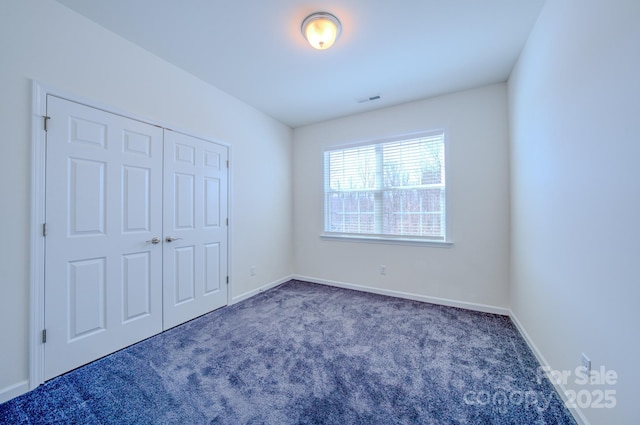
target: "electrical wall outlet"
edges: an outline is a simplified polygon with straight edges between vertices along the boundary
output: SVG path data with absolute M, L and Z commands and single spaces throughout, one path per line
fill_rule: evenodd
M 380 274 L 382 275 L 386 275 L 387 271 L 386 265 L 381 265 L 380 268 Z
M 256 266 L 250 266 L 250 274 L 251 276 L 255 276 L 256 274 Z
M 589 376 L 591 372 L 591 361 L 585 353 L 582 353 L 581 358 L 581 362 L 582 366 L 585 370 L 586 375 Z

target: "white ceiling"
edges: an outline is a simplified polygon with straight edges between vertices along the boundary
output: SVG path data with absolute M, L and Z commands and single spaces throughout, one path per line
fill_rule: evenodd
M 58 0 L 59 2 L 192 74 L 294 128 L 316 122 L 506 80 L 544 4 L 543 0 L 182 0 Z M 316 51 L 307 44 L 300 31 L 301 22 L 309 13 L 327 11 L 337 16 L 343 24 L 342 36 L 330 50 Z M 361 104 L 356 100 L 380 94 L 381 100 Z

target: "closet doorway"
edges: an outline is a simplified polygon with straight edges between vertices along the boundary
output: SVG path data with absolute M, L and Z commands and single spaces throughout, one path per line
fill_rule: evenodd
M 47 380 L 120 349 L 227 304 L 228 260 L 228 147 L 48 94 L 46 98 L 45 221 L 43 227 L 44 249 L 43 379 Z

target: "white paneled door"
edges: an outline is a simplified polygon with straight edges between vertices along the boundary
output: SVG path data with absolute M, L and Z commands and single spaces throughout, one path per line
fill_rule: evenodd
M 164 248 L 164 328 L 167 329 L 227 304 L 227 215 L 227 148 L 204 140 L 171 131 L 165 129 L 164 144 Z
M 47 96 L 48 123 L 46 171 L 46 199 L 45 322 L 47 337 L 45 348 L 45 380 L 152 335 L 162 330 L 162 245 L 148 242 L 162 236 L 162 129 L 136 121 L 52 96 Z
M 227 243 L 226 228 L 227 188 L 226 147 L 169 132 L 165 140 L 162 128 L 49 95 L 47 99 L 48 122 L 46 164 L 45 310 L 44 379 L 49 379 L 226 304 Z

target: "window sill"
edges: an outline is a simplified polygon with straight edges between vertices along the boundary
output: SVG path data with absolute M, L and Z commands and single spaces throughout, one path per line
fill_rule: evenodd
M 394 244 L 397 245 L 425 246 L 443 248 L 451 248 L 454 242 L 446 241 L 424 240 L 408 238 L 395 238 L 371 236 L 345 235 L 337 235 L 324 233 L 319 236 L 324 240 L 328 240 L 348 242 L 369 243 Z

